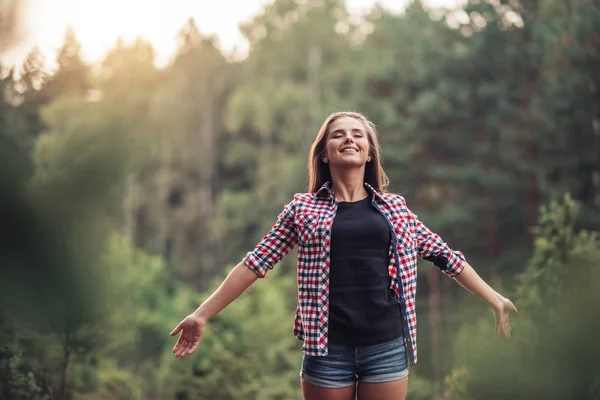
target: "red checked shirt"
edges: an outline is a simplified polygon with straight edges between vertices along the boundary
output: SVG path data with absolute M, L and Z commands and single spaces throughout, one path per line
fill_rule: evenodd
M 275 224 L 254 249 L 242 261 L 261 278 L 298 244 L 298 301 L 293 334 L 303 342 L 302 349 L 307 355 L 318 356 L 328 355 L 329 281 L 332 225 L 337 209 L 337 203 L 331 189 L 331 183 L 327 182 L 317 192 L 296 194 L 291 202 L 284 207 Z M 417 362 L 417 323 L 415 305 L 417 277 L 417 255 L 431 262 L 452 278 L 461 272 L 466 262 L 461 252 L 451 250 L 437 234 L 430 231 L 407 207 L 403 197 L 396 194 L 378 192 L 365 182 L 365 189 L 373 195 L 372 204 L 388 221 L 392 235 L 388 270 L 391 280 L 390 287 L 395 293 L 401 308 L 405 344 L 412 364 Z

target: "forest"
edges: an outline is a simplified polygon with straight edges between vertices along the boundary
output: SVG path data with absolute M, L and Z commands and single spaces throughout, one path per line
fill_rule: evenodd
M 75 30 L 67 29 L 53 69 L 35 47 L 22 64 L 0 66 L 0 399 L 15 400 L 178 400 L 301 399 L 299 376 L 301 344 L 292 334 L 296 297 L 296 254 L 294 250 L 264 279 L 259 281 L 210 322 L 198 350 L 183 360 L 173 356 L 172 328 L 211 294 L 230 270 L 260 240 L 295 193 L 307 191 L 307 152 L 325 118 L 334 111 L 349 110 L 364 113 L 377 127 L 390 192 L 402 194 L 419 218 L 453 248 L 461 251 L 480 275 L 520 309 L 511 319 L 512 339 L 495 338 L 493 314 L 488 307 L 426 261 L 420 261 L 418 282 L 419 362 L 410 369 L 408 400 L 600 399 L 600 278 L 600 111 L 600 0 L 470 0 L 457 9 L 437 9 L 415 0 L 400 14 L 376 5 L 362 19 L 350 14 L 343 0 L 274 0 L 239 28 L 250 45 L 245 58 L 233 59 L 191 19 L 179 30 L 177 53 L 168 65 L 158 67 L 152 45 L 142 38 L 130 43 L 119 39 L 99 64 L 85 62 Z

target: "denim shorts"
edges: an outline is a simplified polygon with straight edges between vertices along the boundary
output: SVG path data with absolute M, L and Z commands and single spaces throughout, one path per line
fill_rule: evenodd
M 327 388 L 342 388 L 354 385 L 358 382 L 377 383 L 393 381 L 404 378 L 408 375 L 408 369 L 406 353 L 403 336 L 381 344 L 367 346 L 356 346 L 336 344 L 329 344 L 328 356 L 303 356 L 300 376 L 306 381 L 316 386 Z

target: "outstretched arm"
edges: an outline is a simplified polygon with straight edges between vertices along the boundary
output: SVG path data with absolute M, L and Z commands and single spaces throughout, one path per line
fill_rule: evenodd
M 294 200 L 284 207 L 275 224 L 257 245 L 229 274 L 217 290 L 191 314 L 181 321 L 171 333 L 172 337 L 181 332 L 179 339 L 173 349 L 173 353 L 178 357 L 184 357 L 192 353 L 199 344 L 207 322 L 237 298 L 254 282 L 259 278 L 265 277 L 267 271 L 271 269 L 293 248 L 297 241 L 297 236 L 293 223 L 295 209 Z
M 250 286 L 258 279 L 258 275 L 241 261 L 228 275 L 216 291 L 194 311 L 193 315 L 208 321 L 216 315 L 238 297 Z
M 418 218 L 414 213 L 407 209 L 409 214 L 413 219 L 416 233 L 415 237 L 417 251 L 420 257 L 431 262 L 435 265 L 447 275 L 453 278 L 465 288 L 490 305 L 493 309 L 496 323 L 496 335 L 499 336 L 501 332 L 509 339 L 511 330 L 509 322 L 509 312 L 519 312 L 510 300 L 502 296 L 490 287 L 476 272 L 468 263 L 465 259 L 462 253 L 451 249 L 439 236 L 427 228 Z
M 207 322 L 221 311 L 237 298 L 250 286 L 258 279 L 258 275 L 241 261 L 228 275 L 218 289 L 191 314 L 181 321 L 171 333 L 171 336 L 175 336 L 181 332 L 179 339 L 173 349 L 173 353 L 178 357 L 184 357 L 190 354 L 196 349 L 199 344 Z
M 509 312 L 519 312 L 510 300 L 502 296 L 489 286 L 466 261 L 462 272 L 454 278 L 460 284 L 466 289 L 490 305 L 494 312 L 496 323 L 496 336 L 499 337 L 502 332 L 508 339 L 512 335 L 509 320 Z

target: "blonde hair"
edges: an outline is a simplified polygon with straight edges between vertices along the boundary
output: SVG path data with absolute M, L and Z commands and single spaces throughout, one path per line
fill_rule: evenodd
M 309 192 L 316 192 L 326 182 L 331 180 L 331 176 L 328 164 L 322 161 L 325 150 L 325 146 L 327 139 L 328 129 L 333 122 L 341 118 L 346 117 L 354 118 L 363 124 L 367 133 L 369 144 L 369 154 L 372 160 L 366 164 L 365 169 L 364 181 L 370 185 L 379 192 L 384 192 L 389 184 L 389 180 L 382 166 L 382 159 L 375 125 L 360 113 L 344 111 L 331 114 L 323 123 L 310 149 L 308 159 L 309 180 L 308 189 Z

